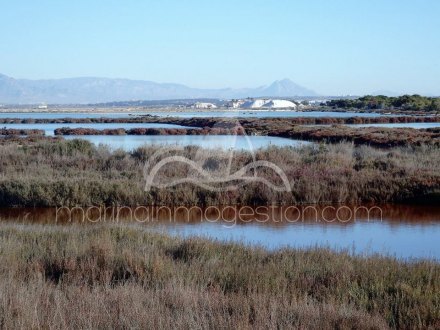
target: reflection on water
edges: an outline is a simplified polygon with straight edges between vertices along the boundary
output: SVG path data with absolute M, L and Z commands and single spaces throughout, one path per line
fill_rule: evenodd
M 268 118 L 272 117 L 283 118 L 306 117 L 335 117 L 339 118 L 352 117 L 371 117 L 388 116 L 383 114 L 373 113 L 341 112 L 322 112 L 318 111 L 308 112 L 284 111 L 257 111 L 253 110 L 239 111 L 228 110 L 220 111 L 171 111 L 156 111 L 134 112 L 102 112 L 98 113 L 94 112 L 63 112 L 51 113 L 43 112 L 21 113 L 0 113 L 0 118 L 42 118 L 49 119 L 72 118 L 98 118 L 102 117 L 113 118 L 121 118 L 130 116 L 151 115 L 162 116 L 160 117 L 169 116 L 186 118 L 197 117 L 245 117 Z
M 286 146 L 290 146 L 297 147 L 312 144 L 309 142 L 282 138 L 278 137 L 260 136 L 252 136 L 216 135 L 152 135 L 148 136 L 142 135 L 135 135 L 101 136 L 97 135 L 95 136 L 63 136 L 67 139 L 77 139 L 75 138 L 85 139 L 97 145 L 101 144 L 106 145 L 113 149 L 121 148 L 128 151 L 135 149 L 144 145 L 152 145 L 183 146 L 187 146 L 191 145 L 198 146 L 205 148 L 216 149 L 221 148 L 226 150 L 230 149 L 241 150 L 247 150 L 251 151 L 256 149 L 273 145 L 281 147 Z
M 140 128 L 189 128 L 185 126 L 171 124 L 153 123 L 45 123 L 43 124 L 0 124 L 0 128 L 15 129 L 39 129 L 45 131 L 45 135 L 50 136 L 54 136 L 54 130 L 60 128 L 64 127 L 75 128 L 88 128 L 101 130 L 106 129 L 117 129 L 121 128 L 125 129 Z
M 0 209 L 0 219 L 4 222 L 39 223 L 65 225 L 76 224 L 93 225 L 97 223 L 120 223 L 135 224 L 142 228 L 184 236 L 199 236 L 228 241 L 235 241 L 263 246 L 272 249 L 287 247 L 303 248 L 317 246 L 326 246 L 337 249 L 348 249 L 361 254 L 378 253 L 394 255 L 400 258 L 431 258 L 440 260 L 440 250 L 438 246 L 438 240 L 440 236 L 440 207 L 389 205 L 382 205 L 378 207 L 319 206 L 259 207 L 252 208 L 235 206 L 199 208 L 166 207 L 111 208 L 95 207 L 80 209 L 16 209 L 8 208 Z

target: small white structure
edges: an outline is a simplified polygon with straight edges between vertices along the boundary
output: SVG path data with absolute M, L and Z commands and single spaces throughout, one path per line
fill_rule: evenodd
M 287 109 L 296 110 L 298 106 L 293 102 L 288 100 L 274 99 L 256 99 L 254 100 L 249 100 L 243 103 L 241 107 L 245 109 Z
M 275 99 L 274 100 L 270 100 L 270 101 L 264 104 L 264 107 L 271 109 L 297 109 L 297 105 L 293 102 L 292 101 Z
M 38 108 L 38 109 L 42 110 L 43 109 L 47 109 L 48 108 L 47 104 L 43 103 L 39 105 Z
M 196 102 L 193 106 L 194 108 L 199 109 L 214 109 L 218 107 L 216 105 L 212 103 L 200 102 Z
M 254 100 L 247 100 L 247 101 L 243 103 L 241 107 L 245 109 L 259 109 L 263 108 L 266 103 L 270 101 L 269 99 L 256 99 Z
M 246 102 L 243 100 L 232 100 L 228 102 L 224 105 L 228 108 L 238 109 L 242 107 L 242 105 Z

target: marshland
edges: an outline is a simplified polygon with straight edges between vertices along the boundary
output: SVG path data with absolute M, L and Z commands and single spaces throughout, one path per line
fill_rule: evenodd
M 440 1 L 247 1 L 42 1 L 21 0 L 1 2 L 0 46 L 0 329 L 338 329 L 440 329 Z
M 439 255 L 436 243 L 440 230 L 440 133 L 437 128 L 398 128 L 374 126 L 384 124 L 438 123 L 438 117 L 424 116 L 249 118 L 131 116 L 99 117 L 39 116 L 33 113 L 33 118 L 21 116 L 3 117 L 0 144 L 0 217 L 1 301 L 0 324 L 5 327 L 177 327 L 308 328 L 436 328 L 439 324 Z M 259 181 L 240 186 L 235 190 L 211 190 L 188 182 L 164 188 L 145 189 L 145 165 L 158 154 L 172 154 L 179 145 L 179 156 L 193 160 L 209 173 L 233 173 L 255 161 L 267 161 L 274 164 L 286 175 L 291 191 L 276 191 Z M 202 210 L 199 217 L 190 221 L 183 215 L 160 221 L 131 221 L 127 214 L 117 221 L 58 220 L 56 209 L 80 210 L 119 207 L 124 209 L 198 207 Z M 306 212 L 304 220 L 281 222 L 271 213 L 265 222 L 258 218 L 262 208 L 317 208 L 320 218 Z M 169 182 L 194 175 L 183 162 L 158 172 L 155 181 Z M 204 211 L 214 207 L 223 209 L 245 208 L 248 218 L 231 222 L 230 218 L 217 221 Z M 258 176 L 279 186 L 283 183 L 278 174 L 269 168 L 258 169 Z M 327 221 L 330 208 L 341 209 L 348 218 Z M 357 207 L 374 210 L 369 215 L 352 213 Z M 370 124 L 374 127 L 355 127 L 360 124 Z
M 198 238 L 184 239 L 149 232 L 136 227 L 101 225 L 93 227 L 56 227 L 52 225 L 2 225 L 0 227 L 0 324 L 5 328 L 261 328 L 368 328 L 372 329 L 397 328 L 439 328 L 439 314 L 440 266 L 437 262 L 423 260 L 410 262 L 377 255 L 368 257 L 353 256 L 349 251 L 334 252 L 323 248 L 301 250 L 283 249 L 271 252 L 261 248 L 252 248 L 239 244 L 214 242 Z
M 159 150 L 167 150 L 165 146 L 145 146 L 130 151 L 114 150 L 105 146 L 96 146 L 83 139 L 64 140 L 52 139 L 46 140 L 18 138 L 0 146 L 1 175 L 0 186 L 0 206 L 40 206 L 53 207 L 61 205 L 72 206 L 76 205 L 85 206 L 97 204 L 122 205 L 261 205 L 299 203 L 317 203 L 414 202 L 420 200 L 430 201 L 434 204 L 438 202 L 440 178 L 440 149 L 435 145 L 418 145 L 384 149 L 350 143 L 325 143 L 293 147 L 283 147 L 269 146 L 255 151 L 255 159 L 271 161 L 283 170 L 294 190 L 290 192 L 276 192 L 258 183 L 252 183 L 233 192 L 207 192 L 196 186 L 183 184 L 172 189 L 144 191 L 144 167 L 149 158 Z M 211 166 L 220 172 L 226 164 L 220 160 L 229 155 L 229 151 L 197 148 L 189 146 L 182 150 L 183 157 L 194 158 L 203 155 L 203 166 Z M 252 153 L 238 150 L 234 154 L 232 165 L 237 170 L 253 161 Z M 189 169 L 183 164 L 174 164 L 172 177 L 186 177 Z M 277 182 L 276 174 L 262 169 L 260 175 Z

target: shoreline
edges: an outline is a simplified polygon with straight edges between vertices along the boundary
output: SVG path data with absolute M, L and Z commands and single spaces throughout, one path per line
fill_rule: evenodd
M 193 113 L 207 113 L 214 112 L 237 113 L 245 112 L 258 113 L 260 112 L 265 113 L 271 112 L 278 113 L 292 112 L 297 113 L 324 112 L 353 113 L 367 113 L 383 115 L 403 115 L 403 114 L 424 116 L 439 115 L 438 113 L 429 113 L 418 111 L 385 110 L 381 111 L 352 109 L 342 109 L 316 108 L 296 110 L 290 109 L 248 109 L 242 108 L 236 109 L 224 108 L 206 109 L 167 107 L 154 107 L 150 108 L 138 107 L 86 107 L 58 107 L 47 109 L 12 107 L 13 108 L 4 107 L 0 108 L 0 113 L 40 113 L 45 114 L 68 113 L 110 113 L 130 113 L 169 112 L 173 113 L 177 112 L 182 113 L 188 112 Z
M 208 113 L 213 111 L 216 112 L 305 112 L 316 111 L 318 112 L 323 111 L 318 109 L 305 111 L 303 110 L 281 109 L 233 109 L 225 108 L 203 109 L 196 108 L 160 107 L 144 108 L 146 107 L 74 107 L 57 107 L 48 109 L 24 108 L 0 108 L 0 113 L 29 113 L 33 112 L 38 113 L 61 113 L 70 112 L 75 113 L 104 112 L 110 113 L 125 112 L 193 112 Z M 353 111 L 357 113 L 361 111 Z

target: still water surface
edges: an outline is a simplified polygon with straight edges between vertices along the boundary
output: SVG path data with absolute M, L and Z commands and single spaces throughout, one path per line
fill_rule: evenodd
M 245 150 L 250 151 L 265 147 L 271 146 L 286 147 L 284 146 L 299 147 L 314 144 L 306 141 L 295 140 L 277 137 L 263 136 L 249 136 L 217 135 L 152 135 L 148 136 L 142 135 L 120 135 L 110 136 L 94 135 L 92 136 L 64 136 L 65 139 L 84 139 L 89 141 L 96 145 L 106 145 L 113 149 L 121 149 L 129 151 L 145 145 L 164 146 L 188 146 L 192 145 L 210 149 L 216 149 L 220 148 L 226 150 L 232 149 L 239 150 Z
M 195 127 L 190 127 L 173 124 L 155 123 L 43 123 L 17 124 L 0 124 L 0 128 L 15 129 L 37 129 L 44 130 L 46 136 L 54 136 L 54 130 L 62 127 L 77 128 L 89 128 L 101 130 L 106 129 L 116 129 L 121 128 L 125 129 L 140 128 L 197 128 Z M 440 127 L 440 122 L 436 122 L 434 123 L 399 123 L 377 124 L 351 124 L 346 126 L 355 127 L 374 127 L 397 128 L 411 128 L 418 129 L 435 128 Z M 313 126 L 331 126 L 329 125 L 310 125 Z
M 309 208 L 298 206 L 299 211 L 286 208 L 271 208 L 266 212 L 262 209 L 254 209 L 254 214 L 249 215 L 250 209 L 245 210 L 248 216 L 244 217 L 237 216 L 242 207 L 230 207 L 203 209 L 200 213 L 196 210 L 189 212 L 174 208 L 165 209 L 151 208 L 129 211 L 122 209 L 119 218 L 117 209 L 98 211 L 94 209 L 85 217 L 79 213 L 69 213 L 68 209 L 57 212 L 53 208 L 0 208 L 1 223 L 31 223 L 65 225 L 77 224 L 86 225 L 125 223 L 130 224 L 141 230 L 152 230 L 185 237 L 204 237 L 224 241 L 240 242 L 250 245 L 262 246 L 272 250 L 285 247 L 304 248 L 319 246 L 329 247 L 336 250 L 344 249 L 359 254 L 385 254 L 407 259 L 418 258 L 426 258 L 440 260 L 440 248 L 438 243 L 440 236 L 440 207 L 393 205 L 383 205 L 378 209 L 367 206 L 368 211 L 360 208 L 346 207 L 339 213 L 338 220 L 328 222 L 336 218 L 332 212 L 322 206 L 316 208 L 317 213 Z
M 186 118 L 197 117 L 244 117 L 267 118 L 273 117 L 280 118 L 311 117 L 335 117 L 339 118 L 354 117 L 371 117 L 388 116 L 382 114 L 374 113 L 340 112 L 322 112 L 318 111 L 308 112 L 284 111 L 199 111 L 173 111 L 156 111 L 134 112 L 59 112 L 50 113 L 46 112 L 28 112 L 30 113 L 6 112 L 0 113 L 0 118 L 21 118 L 25 119 L 32 118 L 57 119 L 64 118 L 99 118 L 103 117 L 110 118 L 122 118 L 130 116 L 153 115 L 163 117 L 169 116 Z

